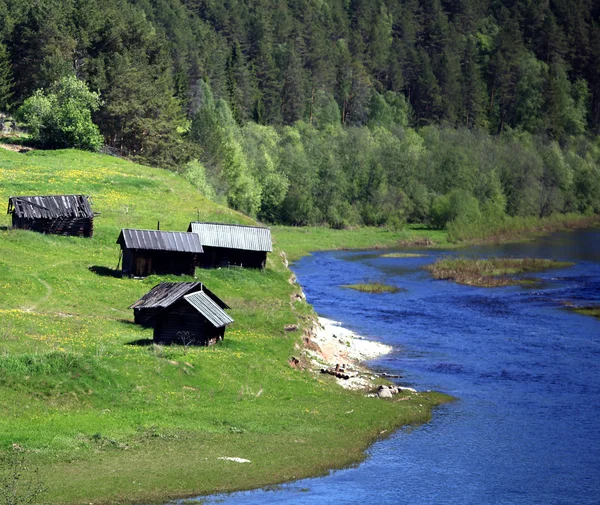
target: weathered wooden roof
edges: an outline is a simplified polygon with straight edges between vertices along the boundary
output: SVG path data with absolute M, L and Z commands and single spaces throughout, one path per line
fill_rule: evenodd
M 193 233 L 150 230 L 122 229 L 117 242 L 129 249 L 157 250 L 196 253 L 202 253 L 203 249 L 197 235 Z
M 203 246 L 268 252 L 272 252 L 272 245 L 271 232 L 269 228 L 252 226 L 225 224 L 204 222 L 192 222 L 189 226 L 188 230 L 198 235 Z
M 88 197 L 84 195 L 50 195 L 46 196 L 13 196 L 9 198 L 8 208 L 7 213 L 14 213 L 18 218 L 35 219 L 79 218 L 93 218 L 94 214 L 91 208 Z
M 235 321 L 223 310 L 203 291 L 199 291 L 184 296 L 184 299 L 200 313 L 214 326 L 218 328 L 222 327 Z
M 230 307 L 205 286 L 200 282 L 164 282 L 155 286 L 145 295 L 128 308 L 136 309 L 166 308 L 177 301 L 183 296 L 188 294 L 193 291 L 204 291 L 221 309 L 230 308 Z

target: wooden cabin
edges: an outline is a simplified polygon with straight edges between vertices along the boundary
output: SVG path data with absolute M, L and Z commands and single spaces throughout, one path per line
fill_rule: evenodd
M 198 236 L 192 233 L 151 230 L 122 229 L 117 242 L 121 246 L 122 264 L 122 274 L 127 276 L 142 277 L 154 274 L 194 275 L 198 257 L 203 251 Z
M 200 283 L 164 283 L 157 286 L 130 307 L 139 310 L 138 315 L 150 316 L 143 321 L 146 326 L 152 326 L 154 330 L 153 338 L 156 343 L 165 344 L 179 343 L 185 345 L 211 345 L 223 339 L 227 325 L 234 321 L 223 309 L 228 306 Z M 190 284 L 197 284 L 193 288 Z
M 185 295 L 199 291 L 203 291 L 210 298 L 222 309 L 230 309 L 228 305 L 200 282 L 165 282 L 155 286 L 145 295 L 129 307 L 134 310 L 134 319 L 135 323 L 145 326 L 152 326 L 155 315 L 171 305 Z
M 226 224 L 202 222 L 191 222 L 187 231 L 197 234 L 204 250 L 204 254 L 199 257 L 199 267 L 206 268 L 213 268 L 225 266 L 239 266 L 247 268 L 264 268 L 266 264 L 267 253 L 272 251 L 272 242 L 270 229 L 265 227 Z
M 12 227 L 16 228 L 35 231 L 42 233 L 88 237 L 93 237 L 93 221 L 94 215 L 87 195 L 50 195 L 48 196 L 13 196 L 9 198 L 7 214 L 12 214 Z

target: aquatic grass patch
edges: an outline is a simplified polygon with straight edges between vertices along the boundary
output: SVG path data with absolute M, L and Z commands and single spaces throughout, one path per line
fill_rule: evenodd
M 498 287 L 531 283 L 531 279 L 522 279 L 514 276 L 526 273 L 540 272 L 550 269 L 571 267 L 574 263 L 538 258 L 500 258 L 476 259 L 460 257 L 461 258 L 442 258 L 433 263 L 424 267 L 430 272 L 435 279 L 444 280 L 451 280 L 460 284 L 484 287 Z
M 404 290 L 398 287 L 386 284 L 382 282 L 371 282 L 367 283 L 362 283 L 346 285 L 340 286 L 344 288 L 353 289 L 362 292 L 374 294 L 393 293 L 397 293 Z
M 417 258 L 424 257 L 427 255 L 418 253 L 400 252 L 394 252 L 392 253 L 388 253 L 380 255 L 380 257 L 385 258 Z
M 570 302 L 563 302 L 567 310 L 583 315 L 594 317 L 600 320 L 600 304 L 589 305 L 581 306 L 577 306 Z

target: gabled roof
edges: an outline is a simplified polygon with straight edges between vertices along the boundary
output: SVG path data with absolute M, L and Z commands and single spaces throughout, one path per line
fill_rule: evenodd
M 222 327 L 235 321 L 226 313 L 203 291 L 199 291 L 184 296 L 185 300 L 200 313 L 214 326 L 218 328 Z
M 79 218 L 93 218 L 94 214 L 91 208 L 88 196 L 82 195 L 50 195 L 46 196 L 13 196 L 9 198 L 8 208 L 7 213 L 14 213 L 18 218 L 35 219 Z
M 146 309 L 165 308 L 171 305 L 187 294 L 199 291 L 205 292 L 221 309 L 231 308 L 200 282 L 164 282 L 155 286 L 145 295 L 129 307 L 133 309 Z
M 198 235 L 203 246 L 217 247 L 224 248 L 268 252 L 272 252 L 272 245 L 271 232 L 269 228 L 252 226 L 225 224 L 204 222 L 192 222 L 189 226 L 188 230 Z
M 192 233 L 151 230 L 122 229 L 118 239 L 117 243 L 130 249 L 158 250 L 197 253 L 204 253 L 197 235 Z

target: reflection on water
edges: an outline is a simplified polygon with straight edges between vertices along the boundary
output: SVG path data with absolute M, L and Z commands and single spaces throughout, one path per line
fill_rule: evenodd
M 207 503 L 244 504 L 329 504 L 333 503 L 386 505 L 417 504 L 509 504 L 590 505 L 600 503 L 600 321 L 563 310 L 562 302 L 600 303 L 600 230 L 556 234 L 531 243 L 480 247 L 449 253 L 425 251 L 425 258 L 382 258 L 380 253 L 348 252 L 317 253 L 300 261 L 293 268 L 310 301 L 321 315 L 337 320 L 363 334 L 393 346 L 397 351 L 372 363 L 373 368 L 405 377 L 398 382 L 419 389 L 437 389 L 459 397 L 458 402 L 438 408 L 431 423 L 418 428 L 401 430 L 391 437 L 372 446 L 365 462 L 357 467 L 333 472 L 328 476 L 286 484 L 274 491 L 262 490 L 211 497 Z M 479 288 L 432 280 L 421 267 L 443 254 L 486 256 L 532 256 L 576 261 L 575 267 L 535 275 L 544 282 L 531 287 Z M 395 294 L 374 295 L 339 288 L 366 279 L 379 279 L 408 291 Z

